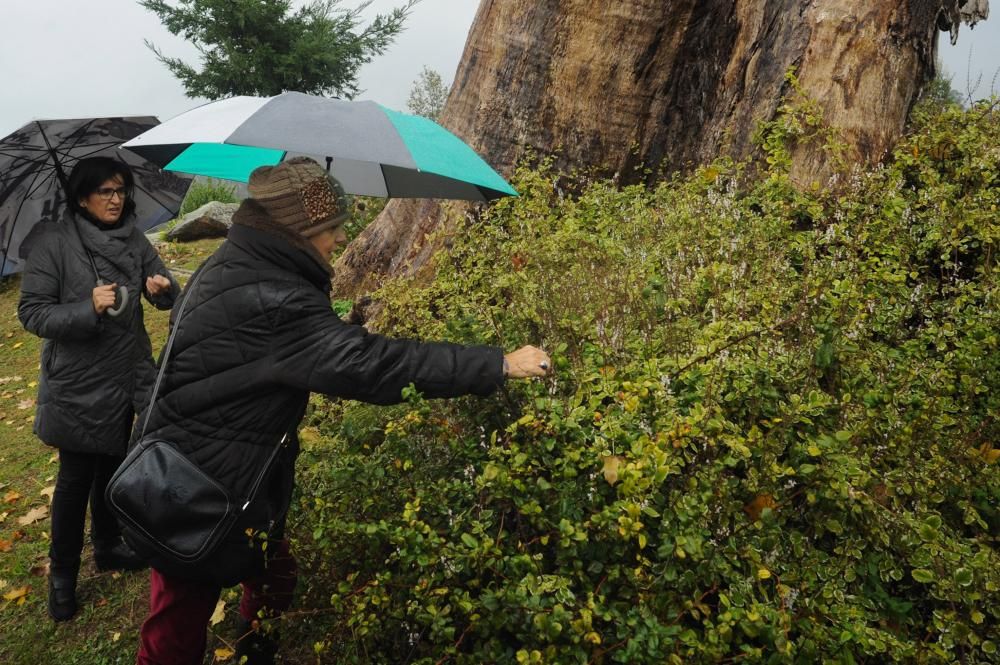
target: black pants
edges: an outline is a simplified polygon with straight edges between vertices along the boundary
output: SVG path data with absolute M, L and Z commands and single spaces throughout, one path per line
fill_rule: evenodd
M 104 497 L 104 491 L 110 479 L 124 459 L 120 457 L 59 450 L 60 465 L 52 502 L 50 558 L 51 574 L 76 577 L 80 564 L 88 497 L 91 509 L 91 537 L 96 550 L 106 549 L 114 546 L 120 538 L 120 530 L 116 519 L 107 507 Z

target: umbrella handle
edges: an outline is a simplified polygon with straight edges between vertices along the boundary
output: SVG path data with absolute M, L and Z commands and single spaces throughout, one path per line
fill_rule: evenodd
M 116 291 L 115 305 L 107 309 L 106 312 L 110 317 L 117 317 L 124 311 L 129 301 L 129 293 L 125 286 L 119 286 Z M 97 283 L 98 286 L 102 286 L 106 284 L 103 279 L 99 279 Z

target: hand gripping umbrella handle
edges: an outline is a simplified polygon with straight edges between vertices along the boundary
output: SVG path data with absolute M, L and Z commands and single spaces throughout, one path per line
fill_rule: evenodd
M 119 286 L 116 291 L 116 297 L 114 306 L 106 310 L 107 314 L 112 317 L 117 317 L 124 311 L 129 301 L 129 293 L 125 286 Z M 107 283 L 102 279 L 97 279 L 97 286 L 103 286 Z

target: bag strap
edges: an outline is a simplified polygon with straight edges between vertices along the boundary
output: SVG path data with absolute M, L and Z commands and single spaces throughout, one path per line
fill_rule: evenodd
M 202 272 L 200 267 L 188 283 L 185 289 L 185 293 L 180 305 L 166 344 L 161 355 L 159 371 L 146 410 L 146 415 L 139 440 L 143 439 L 154 406 L 156 398 L 167 364 L 168 359 L 188 300 Z
M 199 268 L 188 283 L 185 289 L 185 293 L 182 299 L 167 342 L 161 355 L 160 366 L 157 377 L 146 411 L 146 416 L 139 439 L 141 441 L 144 436 L 160 385 L 165 372 L 168 360 L 188 299 L 193 291 L 196 284 L 202 273 L 203 269 Z M 286 441 L 288 436 L 287 431 L 275 447 L 250 488 L 243 505 L 241 511 L 245 510 L 252 500 L 281 448 Z

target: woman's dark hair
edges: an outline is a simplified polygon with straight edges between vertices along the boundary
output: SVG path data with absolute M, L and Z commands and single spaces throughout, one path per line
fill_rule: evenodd
M 68 205 L 73 212 L 89 217 L 88 213 L 79 203 L 80 198 L 86 198 L 100 189 L 104 182 L 118 176 L 122 178 L 126 196 L 123 202 L 121 219 L 125 220 L 133 215 L 135 211 L 134 190 L 134 177 L 128 165 L 112 158 L 100 156 L 81 159 L 75 164 L 69 176 L 67 185 Z

